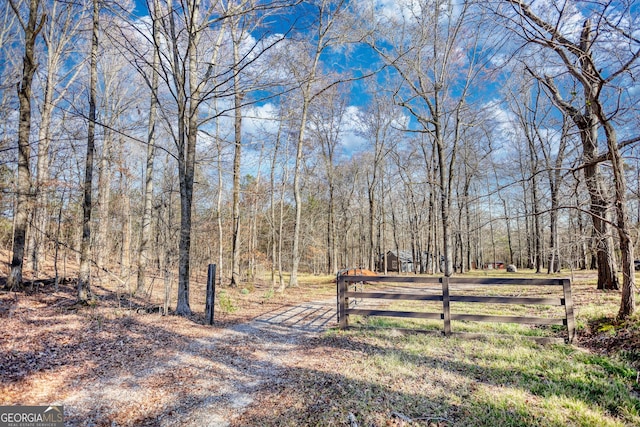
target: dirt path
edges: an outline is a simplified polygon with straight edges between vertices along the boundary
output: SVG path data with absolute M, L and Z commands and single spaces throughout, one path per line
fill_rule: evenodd
M 212 397 L 207 404 L 197 408 L 186 416 L 161 424 L 165 426 L 200 426 L 223 427 L 229 425 L 229 421 L 242 412 L 246 406 L 253 402 L 253 394 L 258 392 L 267 383 L 277 382 L 279 378 L 279 371 L 284 368 L 283 362 L 290 362 L 299 342 L 306 336 L 318 334 L 335 324 L 335 300 L 327 300 L 306 303 L 270 312 L 260 316 L 248 323 L 233 326 L 223 331 L 220 336 L 211 341 L 206 340 L 200 343 L 204 351 L 219 346 L 228 346 L 240 350 L 230 363 L 239 376 L 228 378 L 221 383 L 220 394 Z
M 79 380 L 76 388 L 58 403 L 64 404 L 68 426 L 110 426 L 131 425 L 219 427 L 227 426 L 249 406 L 263 387 L 277 383 L 286 363 L 294 363 L 298 346 L 305 337 L 315 336 L 335 324 L 335 299 L 284 307 L 261 315 L 249 322 L 222 328 L 210 329 L 200 326 L 197 333 L 168 346 L 155 357 L 145 354 L 138 358 L 135 367 L 98 374 L 94 382 Z

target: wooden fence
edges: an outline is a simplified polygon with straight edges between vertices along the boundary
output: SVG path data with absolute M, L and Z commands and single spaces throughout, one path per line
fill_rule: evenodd
M 567 329 L 567 341 L 572 342 L 575 335 L 575 326 L 570 279 L 533 279 L 511 278 L 419 277 L 397 276 L 337 276 L 338 321 L 341 328 L 349 327 L 349 315 L 432 319 L 444 321 L 443 332 L 446 337 L 452 334 L 451 321 L 510 323 L 545 325 L 565 325 Z M 493 304 L 564 306 L 564 317 L 537 317 L 503 316 L 476 314 L 452 313 L 451 302 Z M 465 292 L 464 295 L 456 295 L 452 290 L 452 285 L 456 289 L 491 286 L 510 286 L 524 289 L 528 287 L 550 286 L 562 288 L 562 297 L 502 296 L 470 295 Z M 350 299 L 430 301 L 442 301 L 442 311 L 436 312 L 398 311 L 369 308 L 353 308 L 350 304 Z M 393 292 L 386 289 L 380 291 L 350 290 L 350 285 L 365 284 L 360 288 L 366 288 L 366 283 L 409 283 L 431 285 L 430 289 L 436 289 L 437 293 L 420 293 L 419 288 L 415 288 L 415 292 Z M 540 341 L 554 341 L 550 338 L 531 337 Z M 463 334 L 468 336 L 478 334 Z

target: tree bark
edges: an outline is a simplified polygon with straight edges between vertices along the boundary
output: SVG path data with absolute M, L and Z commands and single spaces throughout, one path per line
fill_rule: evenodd
M 21 288 L 23 277 L 23 264 L 26 240 L 26 235 L 32 199 L 31 190 L 30 149 L 31 111 L 32 83 L 37 66 L 35 59 L 35 45 L 36 39 L 46 20 L 46 15 L 39 15 L 40 0 L 30 0 L 29 7 L 29 16 L 26 24 L 20 16 L 18 6 L 11 0 L 10 1 L 11 6 L 19 20 L 25 35 L 22 78 L 18 86 L 19 110 L 18 149 L 18 164 L 17 201 L 14 222 L 13 253 L 10 271 L 6 285 L 8 289 Z
M 552 25 L 535 14 L 529 5 L 520 0 L 507 0 L 516 7 L 516 13 L 540 31 L 530 36 L 531 40 L 557 53 L 571 76 L 582 86 L 584 101 L 582 111 L 563 99 L 551 76 L 537 76 L 533 71 L 529 70 L 536 78 L 546 86 L 555 105 L 574 122 L 579 131 L 583 149 L 584 175 L 591 202 L 591 214 L 596 239 L 598 271 L 598 289 L 618 289 L 619 285 L 612 237 L 610 232 L 609 219 L 610 204 L 608 194 L 598 169 L 597 157 L 598 118 L 593 110 L 600 104 L 600 94 L 604 85 L 608 83 L 595 68 L 595 62 L 591 49 L 593 45 L 591 23 L 588 19 L 584 22 L 579 42 L 575 43 L 561 34 L 558 25 Z M 612 76 L 627 69 L 638 57 L 640 53 L 636 53 L 630 61 L 626 62 L 622 70 L 610 70 Z M 610 123 L 610 118 L 600 117 L 605 120 L 600 124 Z
M 90 283 L 91 243 L 91 218 L 93 206 L 92 201 L 92 190 L 95 144 L 96 108 L 97 74 L 98 37 L 99 23 L 99 5 L 98 0 L 93 0 L 92 29 L 92 38 L 90 58 L 89 114 L 87 149 L 85 167 L 83 211 L 82 234 L 80 257 L 80 267 L 77 288 L 77 298 L 79 302 L 86 302 L 92 297 Z
M 297 145 L 294 170 L 294 181 L 293 186 L 295 205 L 295 216 L 292 251 L 292 262 L 291 273 L 289 283 L 290 288 L 298 285 L 298 272 L 300 260 L 300 253 L 299 244 L 302 224 L 301 223 L 302 201 L 300 182 L 303 144 L 309 104 L 311 100 L 310 93 L 310 84 L 307 84 L 307 89 L 305 89 L 303 96 L 303 105 L 301 117 L 301 121 L 298 132 Z M 317 52 L 313 69 L 315 75 L 315 68 L 319 58 L 320 51 Z M 279 289 L 280 292 L 285 289 Z
M 236 86 L 234 101 L 234 149 L 233 172 L 233 183 L 232 242 L 232 267 L 231 286 L 235 287 L 239 284 L 240 278 L 240 180 L 241 170 L 240 172 L 242 149 L 242 95 L 239 90 L 238 83 L 239 85 L 237 73 L 233 84 Z M 238 59 L 238 46 L 234 42 L 234 58 Z
M 551 206 L 550 214 L 549 259 L 549 264 L 547 270 L 548 274 L 560 272 L 560 261 L 558 216 L 559 214 L 558 210 L 560 203 L 559 196 L 559 190 L 562 183 L 562 168 L 568 136 L 568 124 L 566 118 L 563 121 L 560 139 L 560 143 L 557 149 L 556 157 L 554 162 L 551 161 L 552 150 L 543 150 L 547 166 L 550 192 Z
M 531 191 L 533 213 L 533 228 L 534 250 L 534 267 L 536 273 L 540 273 L 543 268 L 542 241 L 542 232 L 540 222 L 540 202 L 538 194 L 538 158 L 532 136 L 528 135 L 529 160 Z
M 580 132 L 583 150 L 583 161 L 588 164 L 583 170 L 586 185 L 589 193 L 591 204 L 590 210 L 594 233 L 598 274 L 597 289 L 604 289 L 615 290 L 619 289 L 619 285 L 617 273 L 617 266 L 614 253 L 614 245 L 609 224 L 610 220 L 608 196 L 608 192 L 603 183 L 598 164 L 591 162 L 598 155 L 597 144 L 597 121 L 591 112 L 591 105 L 586 105 L 584 115 L 574 115 L 574 120 Z
M 95 225 L 95 236 L 93 240 L 93 254 L 95 261 L 98 266 L 103 266 L 109 262 L 110 248 L 109 242 L 107 236 L 110 230 L 110 221 L 109 208 L 111 200 L 112 160 L 113 131 L 105 127 L 103 134 L 103 140 L 98 162 L 99 164 L 97 193 L 98 191 L 97 203 L 95 207 L 96 218 Z
M 178 56 L 180 47 L 175 27 L 175 19 L 171 4 L 168 4 L 173 60 L 173 75 L 176 87 L 178 112 L 178 136 L 177 140 L 180 193 L 180 227 L 178 249 L 178 298 L 176 308 L 176 315 L 187 316 L 191 314 L 189 297 L 190 285 L 190 260 L 193 190 L 195 165 L 195 150 L 197 138 L 197 111 L 198 102 L 196 90 L 197 86 L 197 47 L 198 29 L 195 21 L 199 16 L 199 0 L 189 1 L 186 13 L 189 17 L 186 30 L 188 34 L 188 55 L 185 69 L 181 68 Z M 187 82 L 192 92 L 187 98 Z
M 623 283 L 621 301 L 618 318 L 624 319 L 634 314 L 636 307 L 636 292 L 634 260 L 634 248 L 628 216 L 626 198 L 627 198 L 626 179 L 624 168 L 624 161 L 619 151 L 616 131 L 610 120 L 608 120 L 599 102 L 594 102 L 594 108 L 597 116 L 604 129 L 610 156 L 614 178 L 616 222 L 616 228 L 618 232 L 622 265 Z
M 150 105 L 149 110 L 146 161 L 143 196 L 144 202 L 140 233 L 140 242 L 138 250 L 138 268 L 137 275 L 136 294 L 144 291 L 146 279 L 146 271 L 149 257 L 148 252 L 150 244 L 152 223 L 153 187 L 153 179 L 156 145 L 156 130 L 158 98 L 158 70 L 160 58 L 159 55 L 160 44 L 159 35 L 159 17 L 160 13 L 158 0 L 153 0 L 154 10 L 152 16 L 153 23 L 152 26 L 154 46 L 154 53 L 152 63 L 150 93 Z
M 44 257 L 46 244 L 46 234 L 48 222 L 47 197 L 46 189 L 49 178 L 49 156 L 51 137 L 51 118 L 53 109 L 54 75 L 54 70 L 57 66 L 57 61 L 53 58 L 49 56 L 48 61 L 47 75 L 45 83 L 44 94 L 41 116 L 40 127 L 38 133 L 38 154 L 36 166 L 36 177 L 35 196 L 36 202 L 34 208 L 33 244 L 31 249 L 32 269 L 36 274 L 39 271 L 41 263 Z M 52 49 L 49 45 L 48 49 Z

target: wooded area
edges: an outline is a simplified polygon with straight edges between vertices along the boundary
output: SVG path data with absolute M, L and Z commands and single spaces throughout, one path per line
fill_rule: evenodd
M 79 301 L 90 300 L 92 279 L 101 276 L 124 283 L 132 293 L 144 292 L 152 276 L 178 284 L 177 314 L 190 314 L 189 276 L 215 262 L 220 283 L 233 286 L 269 271 L 274 291 L 297 285 L 297 271 L 334 274 L 339 268 L 362 267 L 374 270 L 388 251 L 410 251 L 418 273 L 460 273 L 499 262 L 543 272 L 597 268 L 599 289 L 621 289 L 620 318 L 635 312 L 634 248 L 638 245 L 640 218 L 639 108 L 640 4 L 635 1 L 501 1 L 493 2 L 422 0 L 388 2 L 331 0 L 146 0 L 9 0 L 0 4 L 0 244 L 12 252 L 6 287 L 20 289 L 25 268 L 41 277 L 45 260 L 53 261 L 55 277 L 76 276 Z M 65 271 L 69 259 L 80 266 L 79 271 Z

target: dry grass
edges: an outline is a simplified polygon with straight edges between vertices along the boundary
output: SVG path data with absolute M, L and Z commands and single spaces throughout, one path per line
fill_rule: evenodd
M 205 277 L 198 277 L 192 285 L 192 308 L 195 313 L 190 319 L 158 315 L 163 289 L 157 282 L 151 297 L 130 296 L 125 286 L 106 279 L 96 285 L 97 302 L 90 306 L 75 305 L 73 283 L 65 283 L 57 292 L 46 283 L 24 293 L 0 292 L 0 365 L 4 368 L 0 383 L 0 405 L 64 403 L 68 425 L 120 426 L 218 426 L 342 426 L 356 423 L 360 426 L 566 426 L 640 426 L 640 388 L 637 377 L 640 366 L 640 329 L 638 321 L 614 322 L 620 293 L 595 291 L 592 276 L 576 279 L 574 293 L 579 331 L 576 345 L 543 346 L 512 335 L 476 340 L 446 339 L 438 336 L 379 329 L 330 330 L 326 334 L 303 336 L 249 327 L 253 318 L 307 301 L 336 298 L 333 277 L 301 277 L 301 286 L 277 295 L 265 279 L 237 288 L 221 288 L 228 299 L 227 309 L 217 306 L 215 327 L 203 326 Z

